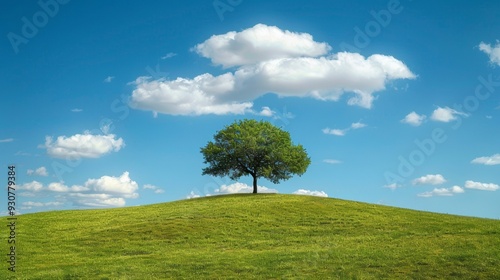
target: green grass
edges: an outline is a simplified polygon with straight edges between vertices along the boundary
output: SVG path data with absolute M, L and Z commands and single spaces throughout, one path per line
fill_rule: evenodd
M 293 195 L 259 194 L 255 195 L 233 195 L 210 197 L 137 207 L 99 210 L 60 211 L 21 215 L 17 222 L 17 279 L 415 279 L 500 279 L 500 221 L 431 213 L 334 199 Z M 0 279 L 6 279 L 15 274 L 7 271 L 7 263 L 3 261 Z M 7 251 L 7 242 L 4 242 L 3 251 Z

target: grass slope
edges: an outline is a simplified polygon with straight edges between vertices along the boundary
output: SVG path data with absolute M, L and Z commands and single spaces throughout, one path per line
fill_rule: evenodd
M 17 243 L 17 279 L 295 279 L 500 279 L 500 221 L 430 213 L 334 199 L 294 195 L 261 194 L 257 195 L 232 195 L 194 199 L 146 206 L 100 210 L 57 211 L 18 216 Z M 5 267 L 0 270 L 0 279 L 7 279 L 15 273 L 7 272 L 7 263 L 3 261 Z M 7 252 L 7 241 L 3 250 Z

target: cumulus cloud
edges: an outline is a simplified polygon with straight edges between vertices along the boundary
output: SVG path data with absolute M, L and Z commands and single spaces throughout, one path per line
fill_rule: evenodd
M 121 176 L 117 177 L 111 176 L 103 176 L 97 179 L 89 179 L 82 185 L 74 185 L 70 187 L 61 182 L 55 182 L 49 183 L 46 188 L 39 182 L 35 181 L 18 186 L 19 191 L 24 189 L 23 196 L 34 197 L 35 192 L 39 197 L 41 193 L 48 196 L 56 194 L 56 198 L 63 204 L 67 202 L 77 206 L 88 207 L 116 207 L 125 206 L 127 198 L 136 198 L 139 196 L 137 192 L 138 184 L 129 177 L 129 172 L 124 172 Z M 40 207 L 45 206 L 40 204 Z
M 48 136 L 46 138 L 45 144 L 41 146 L 41 147 L 46 149 L 49 156 L 56 158 L 70 158 L 74 159 L 85 158 L 98 158 L 113 151 L 116 152 L 125 146 L 125 144 L 122 138 L 116 138 L 116 136 L 112 134 L 104 135 L 94 135 L 87 132 L 83 134 L 76 134 L 70 137 L 60 136 L 54 141 L 52 137 Z
M 342 161 L 334 159 L 327 159 L 323 160 L 324 163 L 333 164 L 338 164 L 342 163 Z
M 500 154 L 495 154 L 491 156 L 479 157 L 472 160 L 471 163 L 477 164 L 492 165 L 496 165 L 500 164 Z
M 126 205 L 126 200 L 122 197 L 113 197 L 108 194 L 90 194 L 76 193 L 72 193 L 68 195 L 72 198 L 72 202 L 74 205 L 86 207 L 122 207 Z
M 414 112 L 412 112 L 405 116 L 405 118 L 400 121 L 403 123 L 409 124 L 413 126 L 419 126 L 423 123 L 426 118 L 426 116 L 424 115 L 420 115 L 413 111 Z
M 442 184 L 446 182 L 446 180 L 441 174 L 437 174 L 433 175 L 434 174 L 429 174 L 413 180 L 413 182 L 412 180 L 413 185 L 438 185 Z
M 491 44 L 487 44 L 483 42 L 482 41 L 479 45 L 479 49 L 488 55 L 489 59 L 490 59 L 490 63 L 499 65 L 500 67 L 500 42 L 498 41 L 495 43 L 497 44 L 492 47 L 492 45 Z
M 67 186 L 62 183 L 58 182 L 53 182 L 48 185 L 47 188 L 48 191 L 59 192 L 77 192 L 88 191 L 89 189 L 88 187 L 75 185 L 70 187 Z
M 465 182 L 465 188 L 472 189 L 488 191 L 495 191 L 499 189 L 500 187 L 499 185 L 491 183 L 483 183 L 469 180 Z
M 326 193 L 323 191 L 315 191 L 303 189 L 296 190 L 298 191 L 293 192 L 293 194 L 302 195 L 306 195 L 322 197 L 328 197 L 327 193 Z
M 40 167 L 35 170 L 28 169 L 27 172 L 27 174 L 31 176 L 32 175 L 44 176 L 48 176 L 48 173 L 45 167 L 41 166 L 43 167 Z
M 134 181 L 129 178 L 129 172 L 125 172 L 119 177 L 107 176 L 103 176 L 98 179 L 88 179 L 84 186 L 97 192 L 107 193 L 114 194 L 118 194 L 126 198 L 137 198 L 138 194 L 135 192 L 138 188 L 138 184 Z
M 33 192 L 37 192 L 42 190 L 43 188 L 43 184 L 37 181 L 31 181 L 33 182 L 22 184 L 23 185 L 18 185 L 17 188 L 19 190 L 24 190 Z
M 438 107 L 438 108 L 434 110 L 431 116 L 431 119 L 435 121 L 444 122 L 449 122 L 457 119 L 457 116 L 463 116 L 467 118 L 468 114 L 461 112 L 455 110 L 448 107 Z
M 213 114 L 217 115 L 232 114 L 243 114 L 248 111 L 254 105 L 250 102 L 228 101 L 224 99 L 234 90 L 234 76 L 230 73 L 215 77 L 210 74 L 204 74 L 191 79 L 177 78 L 176 80 L 168 81 L 163 79 L 151 80 L 147 77 L 140 77 L 135 81 L 136 89 L 133 91 L 130 106 L 133 108 L 153 111 L 159 113 L 174 115 L 196 115 Z
M 235 66 L 250 65 L 269 60 L 281 58 L 308 57 L 315 57 L 327 54 L 332 48 L 326 43 L 321 43 L 315 42 L 310 34 L 291 32 L 287 30 L 284 31 L 274 26 L 269 26 L 262 24 L 258 24 L 253 27 L 239 32 L 232 31 L 221 35 L 215 35 L 204 42 L 195 46 L 194 50 L 202 56 L 208 58 L 216 65 L 221 65 L 225 68 Z
M 465 192 L 463 188 L 458 186 L 454 186 L 450 188 L 435 188 L 431 191 L 426 192 L 418 194 L 418 196 L 423 197 L 442 196 L 452 196 L 456 194 L 464 193 Z
M 103 82 L 108 83 L 112 82 L 112 80 L 116 77 L 112 76 L 109 76 L 105 78 Z
M 250 186 L 244 183 L 237 182 L 229 185 L 223 185 L 219 187 L 219 188 L 215 190 L 215 194 L 224 194 L 245 193 L 252 193 L 253 191 L 253 186 Z M 278 193 L 278 190 L 269 188 L 262 186 L 257 186 L 257 189 L 258 193 Z
M 330 48 L 326 43 L 315 42 L 309 34 L 284 31 L 276 27 L 259 24 L 241 32 L 231 32 L 221 35 L 215 35 L 193 48 L 197 53 L 212 60 L 213 63 L 225 67 L 238 67 L 235 71 L 216 76 L 207 73 L 191 78 L 178 78 L 174 80 L 159 79 L 153 80 L 147 77 L 140 77 L 134 82 L 135 88 L 132 93 L 130 105 L 134 108 L 172 115 L 241 114 L 252 112 L 253 100 L 267 93 L 273 93 L 283 97 L 310 97 L 321 100 L 338 100 L 344 93 L 349 92 L 355 95 L 348 100 L 348 104 L 370 108 L 374 99 L 373 93 L 384 90 L 387 82 L 399 79 L 412 79 L 416 77 L 403 62 L 391 56 L 376 54 L 366 58 L 360 54 L 344 52 L 328 55 Z

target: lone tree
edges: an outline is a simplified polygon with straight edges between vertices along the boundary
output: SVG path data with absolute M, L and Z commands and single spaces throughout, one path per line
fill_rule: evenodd
M 265 178 L 276 184 L 281 180 L 286 180 L 292 177 L 292 174 L 302 175 L 306 170 L 310 163 L 310 159 L 305 150 L 301 145 L 293 145 L 289 133 L 280 129 L 265 121 L 247 120 L 235 122 L 215 134 L 214 138 L 214 142 L 210 141 L 205 147 L 201 148 L 201 152 L 204 157 L 204 163 L 210 165 L 203 169 L 203 175 L 224 176 L 229 176 L 232 180 L 236 180 L 242 176 L 251 175 L 253 178 L 253 193 L 257 193 L 257 179 L 261 177 Z

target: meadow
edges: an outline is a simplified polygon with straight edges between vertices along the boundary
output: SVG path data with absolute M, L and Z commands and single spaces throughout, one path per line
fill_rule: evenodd
M 279 194 L 240 194 L 208 197 L 142 206 L 109 209 L 57 211 L 20 215 L 17 220 L 17 264 L 15 273 L 9 272 L 5 260 L 0 275 L 0 279 L 396 279 L 500 279 L 500 221 L 425 212 L 330 198 Z M 3 250 L 7 252 L 8 244 L 4 242 Z M 1 219 L 7 224 L 6 216 Z

